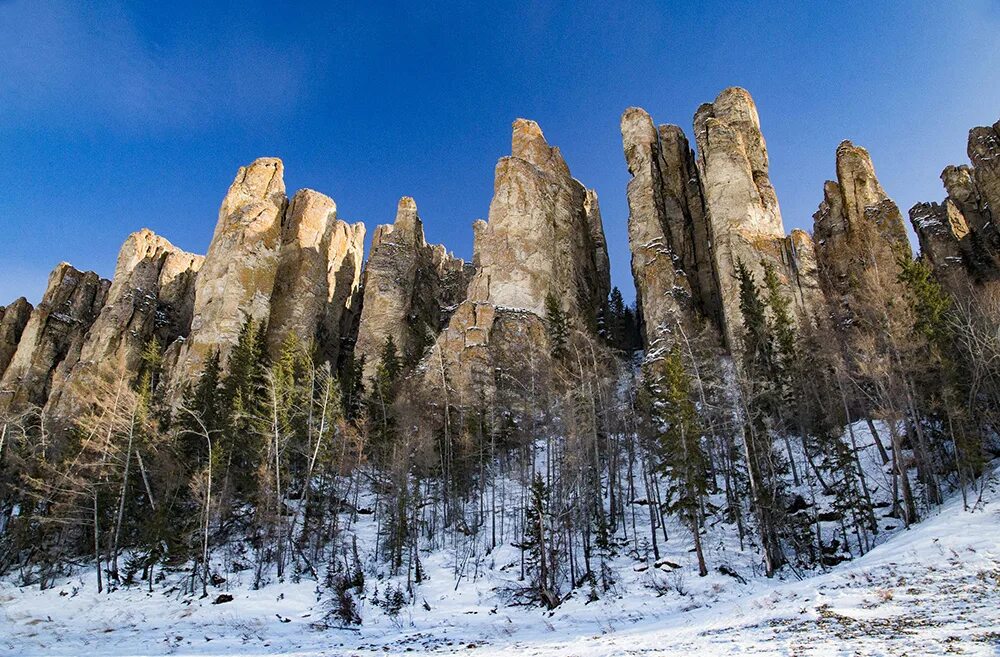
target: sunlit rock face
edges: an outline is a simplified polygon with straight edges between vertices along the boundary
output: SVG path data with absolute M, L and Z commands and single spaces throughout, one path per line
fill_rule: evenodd
M 290 334 L 294 334 L 302 343 L 312 345 L 319 358 L 336 366 L 342 354 L 346 333 L 350 328 L 352 314 L 360 303 L 359 293 L 364 244 L 365 228 L 361 223 L 350 225 L 338 219 L 334 200 L 313 190 L 303 189 L 296 193 L 288 208 L 282 232 L 282 240 L 268 323 L 268 342 L 271 352 L 276 354 Z
M 647 347 L 669 346 L 679 330 L 692 330 L 706 320 L 717 325 L 727 345 L 738 346 L 742 327 L 736 271 L 740 262 L 749 269 L 759 286 L 763 284 L 765 267 L 773 267 L 782 292 L 792 301 L 798 321 L 809 321 L 821 303 L 815 253 L 811 238 L 802 230 L 785 236 L 778 200 L 768 173 L 768 156 L 755 104 L 747 91 L 736 87 L 724 90 L 714 102 L 700 106 L 693 120 L 698 151 L 696 159 L 681 128 L 667 124 L 656 127 L 644 109 L 630 108 L 622 115 L 621 127 L 626 161 L 632 176 L 627 192 L 630 210 L 629 235 L 637 297 Z
M 465 298 L 471 267 L 446 251 L 445 246 L 428 244 L 414 198 L 404 197 L 399 201 L 394 224 L 378 225 L 373 236 L 371 253 L 364 269 L 364 293 L 354 358 L 365 360 L 364 374 L 367 380 L 374 372 L 387 339 L 391 338 L 399 353 L 407 363 L 416 363 L 433 342 L 457 304 Z
M 0 381 L 0 405 L 10 408 L 44 404 L 54 384 L 58 384 L 60 368 L 66 369 L 77 361 L 87 332 L 99 314 L 109 290 L 110 283 L 93 272 L 82 272 L 65 263 L 59 263 L 49 277 L 47 287 L 40 303 L 33 310 L 23 330 L 15 352 Z
M 196 280 L 191 330 L 187 340 L 180 344 L 172 376 L 176 383 L 183 383 L 199 373 L 205 360 L 213 350 L 218 349 L 224 363 L 247 317 L 261 323 L 268 320 L 280 253 L 283 220 L 287 203 L 282 162 L 275 158 L 260 158 L 248 166 L 240 168 L 221 205 L 218 220 L 212 240 Z
M 845 140 L 838 147 L 836 153 L 836 167 L 837 181 L 827 181 L 824 185 L 824 198 L 814 216 L 814 236 L 821 283 L 825 294 L 835 312 L 849 312 L 854 285 L 865 271 L 876 266 L 898 268 L 897 260 L 902 255 L 909 257 L 910 249 L 901 214 L 897 206 L 887 195 L 879 182 L 870 156 L 866 150 Z
M 494 192 L 487 223 L 478 222 L 475 231 L 476 273 L 469 287 L 469 300 L 544 315 L 546 298 L 550 293 L 557 298 L 572 321 L 583 327 L 593 327 L 600 309 L 611 288 L 606 246 L 596 195 L 572 177 L 559 149 L 548 145 L 537 123 L 519 118 L 513 125 L 512 155 L 501 159 L 496 166 Z
M 551 296 L 560 305 L 570 324 L 581 331 L 592 332 L 610 289 L 609 261 L 597 196 L 572 177 L 559 149 L 549 146 L 536 122 L 520 119 L 513 123 L 512 155 L 498 161 L 488 220 L 474 223 L 474 275 L 468 287 L 468 299 L 459 305 L 422 364 L 429 387 L 452 392 L 467 403 L 480 394 L 494 394 L 499 379 L 528 380 L 550 359 L 545 327 L 546 299 Z
M 1000 122 L 991 127 L 976 127 L 969 132 L 968 153 L 972 165 L 947 166 L 940 175 L 947 194 L 943 204 L 924 203 L 914 206 L 910 211 L 910 219 L 920 241 L 922 256 L 931 264 L 939 279 L 955 293 L 981 285 L 1000 282 L 1000 230 L 994 220 L 1000 197 Z
M 155 338 L 161 349 L 187 334 L 190 327 L 194 300 L 194 280 L 204 258 L 176 248 L 169 241 L 145 228 L 129 236 L 121 247 L 114 275 L 104 304 L 85 337 L 76 362 L 64 361 L 55 380 L 46 408 L 50 418 L 58 422 L 70 417 L 82 409 L 80 402 L 87 397 L 98 376 L 121 376 L 130 384 L 141 368 L 141 355 L 148 343 Z

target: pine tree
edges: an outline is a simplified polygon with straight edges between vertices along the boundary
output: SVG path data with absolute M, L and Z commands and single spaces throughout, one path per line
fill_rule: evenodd
M 702 511 L 709 489 L 709 481 L 707 457 L 701 444 L 702 434 L 695 406 L 691 399 L 691 381 L 683 362 L 679 346 L 675 344 L 666 357 L 651 365 L 651 397 L 653 401 L 652 412 L 660 461 L 672 480 L 671 490 L 672 494 L 668 510 L 679 513 L 685 520 L 692 532 L 700 576 L 708 574 L 701 543 Z
M 568 346 L 569 334 L 569 323 L 565 312 L 555 295 L 551 292 L 546 296 L 545 305 L 545 316 L 546 329 L 550 345 L 550 354 L 553 358 L 560 359 L 566 355 Z
M 766 306 L 759 293 L 751 272 L 741 261 L 736 267 L 740 290 L 740 305 L 743 321 L 743 403 L 746 416 L 744 428 L 744 448 L 751 499 L 757 519 L 764 554 L 766 575 L 770 577 L 785 561 L 779 538 L 778 519 L 782 513 L 783 485 L 780 476 L 782 466 L 773 446 L 773 441 L 768 429 L 766 410 L 774 408 L 774 388 L 769 376 L 773 372 L 774 346 L 766 314 Z

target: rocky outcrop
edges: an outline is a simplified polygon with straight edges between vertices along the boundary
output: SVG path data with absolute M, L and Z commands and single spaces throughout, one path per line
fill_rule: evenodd
M 2 377 L 13 357 L 25 327 L 30 317 L 33 308 L 26 298 L 21 297 L 5 307 L 0 309 L 0 377 Z
M 679 324 L 689 323 L 696 315 L 704 315 L 718 322 L 718 287 L 711 253 L 703 199 L 694 155 L 682 130 L 676 126 L 662 125 L 657 129 L 648 113 L 639 108 L 629 108 L 622 116 L 621 127 L 625 156 L 632 179 L 628 183 L 627 196 L 630 211 L 628 227 L 637 300 L 647 349 L 656 348 L 665 338 L 668 342 Z
M 391 337 L 403 359 L 412 364 L 419 359 L 438 334 L 455 306 L 464 299 L 469 279 L 469 270 L 461 259 L 455 258 L 440 245 L 430 245 L 426 242 L 422 222 L 418 215 L 416 203 L 411 197 L 404 197 L 399 201 L 394 224 L 377 226 L 373 236 L 371 252 L 364 271 L 364 293 L 354 357 L 365 359 L 364 375 L 367 381 L 375 370 L 387 338 Z
M 304 189 L 296 193 L 289 205 L 283 228 L 279 260 L 271 299 L 267 342 L 275 355 L 289 334 L 294 334 L 304 343 L 313 343 L 318 359 L 337 365 L 351 322 L 352 314 L 360 303 L 359 294 L 364 245 L 365 229 L 362 223 L 351 225 L 337 219 L 335 202 L 328 197 L 312 190 Z
M 528 384 L 550 359 L 544 316 L 547 296 L 553 295 L 572 324 L 585 331 L 593 328 L 610 289 L 607 249 L 596 195 L 573 178 L 558 149 L 549 146 L 536 122 L 519 119 L 513 123 L 512 155 L 501 159 L 496 166 L 494 190 L 488 220 L 474 223 L 474 263 L 476 271 L 469 285 L 469 298 L 460 304 L 423 364 L 428 390 L 440 391 L 444 403 L 479 403 L 484 395 L 495 394 L 498 387 L 514 381 L 523 393 L 531 388 Z
M 824 186 L 824 198 L 814 216 L 814 236 L 822 286 L 827 298 L 837 305 L 846 302 L 859 275 L 867 269 L 879 263 L 894 268 L 899 254 L 908 254 L 910 249 L 901 214 L 897 206 L 887 195 L 878 181 L 872 161 L 866 150 L 845 140 L 838 147 L 836 153 L 837 182 L 827 181 Z
M 932 203 L 917 204 L 910 212 L 910 218 L 921 244 L 921 254 L 933 267 L 939 279 L 955 293 L 970 286 L 1000 281 L 1000 230 L 993 220 L 994 210 L 1000 202 L 1000 137 L 997 133 L 999 122 L 992 127 L 978 127 L 971 130 L 969 136 L 968 153 L 973 166 L 947 166 L 940 176 L 948 195 L 942 205 Z
M 45 403 L 58 370 L 64 363 L 71 365 L 77 361 L 87 332 L 103 306 L 111 283 L 92 272 L 80 272 L 67 263 L 61 263 L 51 272 L 43 299 L 33 311 L 23 331 L 16 351 L 0 382 L 0 405 L 17 408 L 29 404 L 41 405 Z
M 765 267 L 772 267 L 778 278 L 781 292 L 792 300 L 799 322 L 810 321 L 820 301 L 811 260 L 812 247 L 807 234 L 800 232 L 786 238 L 777 196 L 769 177 L 769 159 L 756 107 L 747 90 L 732 86 L 721 92 L 714 102 L 699 107 L 693 120 L 698 152 L 698 167 L 708 227 L 707 232 L 718 290 L 720 324 L 726 342 L 732 349 L 738 344 L 742 329 L 742 318 L 739 306 L 739 285 L 736 273 L 739 263 L 748 268 L 759 285 L 763 284 Z
M 980 209 L 994 216 L 1000 211 L 1000 121 L 990 126 L 982 126 L 974 128 L 970 131 L 967 152 L 972 166 L 974 181 L 980 197 Z M 975 225 L 975 229 L 980 229 L 980 225 Z
M 551 294 L 559 300 L 571 321 L 582 327 L 593 327 L 610 290 L 607 254 L 596 196 L 571 176 L 558 148 L 550 147 L 536 122 L 519 119 L 513 123 L 512 155 L 499 160 L 495 173 L 494 195 L 490 206 L 488 222 L 477 222 L 475 229 L 475 259 L 477 271 L 469 287 L 469 301 L 544 315 L 546 297 Z
M 204 361 L 212 351 L 218 349 L 224 362 L 247 318 L 260 322 L 268 320 L 277 270 L 282 233 L 282 223 L 287 203 L 283 178 L 283 163 L 277 158 L 260 158 L 248 166 L 240 168 L 222 203 L 214 235 L 196 280 L 191 330 L 187 340 L 178 344 L 179 351 L 172 374 L 175 387 L 197 375 Z
M 969 229 L 964 217 L 955 204 L 948 200 L 944 204 L 932 203 L 919 203 L 909 210 L 910 220 L 919 239 L 921 255 L 931 266 L 939 280 L 950 289 L 959 289 L 968 281 L 967 252 Z
M 120 249 L 114 276 L 104 304 L 86 335 L 76 362 L 65 361 L 54 380 L 47 406 L 49 417 L 57 422 L 77 410 L 98 376 L 110 374 L 133 378 L 140 369 L 142 353 L 149 341 L 156 338 L 161 348 L 187 335 L 191 324 L 196 275 L 203 262 L 203 257 L 182 251 L 148 229 L 143 229 L 129 236 Z

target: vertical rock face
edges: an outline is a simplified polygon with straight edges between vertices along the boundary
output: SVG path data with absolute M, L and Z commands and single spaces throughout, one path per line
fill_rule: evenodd
M 836 154 L 837 182 L 827 181 L 824 186 L 824 199 L 814 216 L 814 236 L 824 292 L 831 300 L 849 295 L 852 278 L 875 263 L 895 263 L 897 253 L 910 251 L 901 214 L 897 206 L 885 193 L 877 178 L 870 156 L 865 149 L 844 140 L 838 147 Z
M 60 263 L 50 275 L 46 291 L 39 305 L 33 310 L 21 336 L 17 349 L 0 382 L 0 404 L 16 407 L 26 404 L 44 404 L 57 371 L 64 361 L 75 363 L 79 356 L 85 334 L 96 318 L 106 298 L 110 283 L 92 272 L 81 272 L 66 263 Z
M 968 156 L 972 165 L 975 184 L 981 197 L 981 207 L 987 208 L 994 218 L 1000 211 L 1000 120 L 992 126 L 977 127 L 970 130 L 968 145 Z
M 491 391 L 501 373 L 519 380 L 529 381 L 529 373 L 521 377 L 511 372 L 533 368 L 549 359 L 544 319 L 546 299 L 551 293 L 561 304 L 570 322 L 582 330 L 592 328 L 610 290 L 608 257 L 597 197 L 572 177 L 558 149 L 549 146 L 536 122 L 519 119 L 513 124 L 512 155 L 498 161 L 488 223 L 480 220 L 474 223 L 474 275 L 469 285 L 469 298 L 458 306 L 425 362 L 426 383 L 435 390 L 455 390 L 459 399 L 450 401 L 463 404 Z
M 621 126 L 625 156 L 632 177 L 627 188 L 629 208 L 629 240 L 632 253 L 632 269 L 647 348 L 651 348 L 672 334 L 678 323 L 688 321 L 694 311 L 718 320 L 718 288 L 709 246 L 708 228 L 694 156 L 681 129 L 675 126 L 663 125 L 657 131 L 649 114 L 639 108 L 630 108 L 622 115 Z
M 139 370 L 142 352 L 148 342 L 155 337 L 162 347 L 187 334 L 190 326 L 194 294 L 194 280 L 203 258 L 176 248 L 169 241 L 147 229 L 129 235 L 120 250 L 114 276 L 104 304 L 86 335 L 76 361 L 65 360 L 54 379 L 47 406 L 50 417 L 56 419 L 69 416 L 100 374 L 100 367 L 113 368 L 131 376 Z
M 468 275 L 464 262 L 448 254 L 443 246 L 427 244 L 415 201 L 408 196 L 399 201 L 394 225 L 378 225 L 373 236 L 372 248 L 364 273 L 364 292 L 355 355 L 365 358 L 365 378 L 370 377 L 377 365 L 381 351 L 387 339 L 392 338 L 402 356 L 411 362 L 419 359 L 438 333 L 455 305 L 464 299 L 468 282 Z
M 1000 200 L 1000 137 L 997 133 L 1000 122 L 991 127 L 978 127 L 971 130 L 969 136 L 968 153 L 973 166 L 947 166 L 940 176 L 948 195 L 943 204 L 917 204 L 910 212 L 911 221 L 920 240 L 922 254 L 932 265 L 939 279 L 955 292 L 974 284 L 984 284 L 1000 280 L 1000 230 L 994 221 L 995 209 Z
M 931 203 L 919 203 L 909 210 L 910 219 L 919 240 L 921 255 L 930 265 L 938 278 L 950 289 L 959 289 L 968 279 L 968 273 L 965 249 L 970 232 L 964 217 L 955 204 L 948 200 L 943 204 Z
M 336 206 L 332 198 L 306 188 L 296 193 L 288 209 L 283 229 L 279 261 L 271 300 L 268 341 L 274 354 L 291 332 L 305 342 L 313 341 L 318 349 L 319 358 L 336 365 L 341 353 L 342 339 L 349 324 L 351 312 L 357 304 L 363 254 L 365 230 L 363 224 L 348 225 L 336 218 Z
M 804 232 L 792 237 L 785 236 L 778 199 L 769 177 L 767 152 L 755 104 L 746 90 L 734 87 L 723 90 L 713 103 L 702 105 L 695 114 L 694 126 L 698 152 L 698 166 L 707 224 L 704 234 L 711 245 L 714 279 L 717 285 L 720 323 L 727 344 L 734 348 L 742 331 L 738 284 L 736 275 L 737 265 L 742 262 L 753 274 L 758 284 L 762 284 L 765 264 L 772 266 L 778 277 L 783 293 L 794 301 L 799 320 L 804 321 L 813 314 L 817 300 L 816 286 L 809 264 L 810 245 Z
M 4 308 L 0 308 L 0 377 L 2 377 L 13 357 L 25 327 L 30 317 L 33 308 L 25 298 L 21 297 Z
M 215 349 L 219 349 L 224 361 L 247 317 L 260 322 L 268 319 L 281 245 L 282 222 L 287 202 L 284 183 L 282 162 L 275 158 L 260 158 L 247 167 L 241 167 L 222 203 L 214 235 L 196 280 L 190 335 L 181 348 L 173 374 L 174 384 L 182 383 L 198 373 L 206 357 Z
M 572 177 L 558 149 L 549 146 L 537 123 L 519 118 L 513 125 L 512 155 L 501 159 L 496 167 L 494 191 L 487 224 L 478 223 L 475 229 L 476 273 L 469 287 L 469 300 L 544 315 L 546 297 L 551 293 L 560 301 L 571 320 L 584 327 L 593 326 L 599 311 L 610 290 L 606 249 L 595 195 Z

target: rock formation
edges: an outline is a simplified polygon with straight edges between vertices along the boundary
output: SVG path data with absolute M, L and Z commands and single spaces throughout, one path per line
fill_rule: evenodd
M 667 345 L 676 326 L 706 318 L 717 324 L 730 347 L 737 345 L 742 328 L 736 272 L 738 262 L 746 266 L 762 285 L 765 265 L 772 266 L 787 297 L 792 301 L 800 319 L 811 317 L 820 302 L 813 245 L 808 233 L 796 231 L 786 238 L 775 191 L 768 177 L 768 156 L 755 105 L 746 90 L 729 87 L 712 103 L 700 106 L 693 120 L 699 152 L 697 162 L 680 127 L 662 124 L 657 130 L 647 112 L 635 107 L 625 111 L 621 124 L 625 155 L 632 178 L 628 187 L 629 235 L 637 297 L 647 348 Z
M 800 321 L 805 321 L 812 316 L 820 299 L 816 280 L 809 275 L 815 270 L 811 262 L 812 246 L 807 234 L 800 232 L 791 237 L 785 236 L 778 199 L 769 178 L 769 161 L 756 107 L 748 91 L 732 86 L 721 92 L 714 102 L 701 105 L 695 114 L 694 126 L 698 152 L 698 167 L 708 223 L 708 232 L 719 290 L 721 324 L 726 342 L 733 349 L 742 331 L 742 317 L 739 308 L 739 287 L 736 275 L 737 266 L 740 262 L 752 272 L 758 284 L 762 284 L 766 264 L 774 268 L 784 295 L 793 300 Z
M 982 284 L 1000 280 L 1000 230 L 993 221 L 994 209 L 1000 201 L 1000 139 L 1000 121 L 992 127 L 976 127 L 969 132 L 968 153 L 972 166 L 947 166 L 940 176 L 948 195 L 943 204 L 929 203 L 918 204 L 910 210 L 910 218 L 921 244 L 921 254 L 933 267 L 939 279 L 955 292 L 972 284 Z
M 155 338 L 162 347 L 187 335 L 192 319 L 195 276 L 203 261 L 203 257 L 182 251 L 147 228 L 129 235 L 120 250 L 114 276 L 103 307 L 87 333 L 76 362 L 65 361 L 55 381 L 48 402 L 49 415 L 54 419 L 69 416 L 98 376 L 105 374 L 134 376 L 140 367 L 142 352 L 149 341 Z
M 30 317 L 33 308 L 26 298 L 21 297 L 4 308 L 0 308 L 0 379 L 2 377 L 13 357 L 25 327 Z
M 682 130 L 676 126 L 662 125 L 657 131 L 649 114 L 639 108 L 630 108 L 622 115 L 621 128 L 626 161 L 632 178 L 628 184 L 627 195 L 630 210 L 628 227 L 636 292 L 647 348 L 653 349 L 662 338 L 669 338 L 678 324 L 688 323 L 696 312 L 718 321 L 718 287 L 709 245 L 708 228 L 694 155 Z
M 886 194 L 878 180 L 870 156 L 865 149 L 844 140 L 838 147 L 836 153 L 837 182 L 827 181 L 824 185 L 824 198 L 814 216 L 814 236 L 823 289 L 828 299 L 836 305 L 849 301 L 853 283 L 862 272 L 876 263 L 894 266 L 899 253 L 909 253 L 910 249 L 901 214 L 897 206 Z
M 568 316 L 581 327 L 593 327 L 598 313 L 610 290 L 608 261 L 596 196 L 571 176 L 558 148 L 550 148 L 536 122 L 519 119 L 513 123 L 512 155 L 499 160 L 495 173 L 494 196 L 490 205 L 488 222 L 477 222 L 475 229 L 476 274 L 469 286 L 469 301 L 544 315 L 546 297 L 551 293 L 561 302 Z
M 351 322 L 351 312 L 357 309 L 364 244 L 365 229 L 362 223 L 351 225 L 337 219 L 335 202 L 328 197 L 312 190 L 304 189 L 296 193 L 289 206 L 282 231 L 281 247 L 274 287 L 271 297 L 268 342 L 272 353 L 277 353 L 288 334 L 295 334 L 304 343 L 313 342 L 318 349 L 317 357 L 336 366 L 342 350 L 342 342 Z
M 532 368 L 549 357 L 544 319 L 547 296 L 553 295 L 571 323 L 581 330 L 591 330 L 610 290 L 608 258 L 596 194 L 573 178 L 558 149 L 549 146 L 536 122 L 519 119 L 513 123 L 512 155 L 501 159 L 496 166 L 494 192 L 487 221 L 474 223 L 474 263 L 476 271 L 469 285 L 469 298 L 457 308 L 424 364 L 432 389 L 456 389 L 460 403 L 492 389 L 498 379 L 517 369 Z
M 81 272 L 66 263 L 60 263 L 49 276 L 48 285 L 41 301 L 34 309 L 22 333 L 16 350 L 0 382 L 0 406 L 21 407 L 27 404 L 41 405 L 45 403 L 57 371 L 64 362 L 71 364 L 77 362 L 86 333 L 98 315 L 107 295 L 110 283 L 93 272 Z
M 283 163 L 277 158 L 260 158 L 247 167 L 241 167 L 222 203 L 214 235 L 195 283 L 195 295 L 190 334 L 185 342 L 179 345 L 179 353 L 172 374 L 174 387 L 197 375 L 204 361 L 213 350 L 218 349 L 224 362 L 230 348 L 236 343 L 240 330 L 247 318 L 262 323 L 269 318 L 281 242 L 282 223 L 287 203 L 283 178 Z
M 427 244 L 414 199 L 404 196 L 398 203 L 395 223 L 377 226 L 373 238 L 371 252 L 364 271 L 364 293 L 354 357 L 365 359 L 364 375 L 367 380 L 375 370 L 387 338 L 392 338 L 401 356 L 410 363 L 419 359 L 440 331 L 454 307 L 465 298 L 470 273 L 464 262 L 448 253 L 443 246 Z

